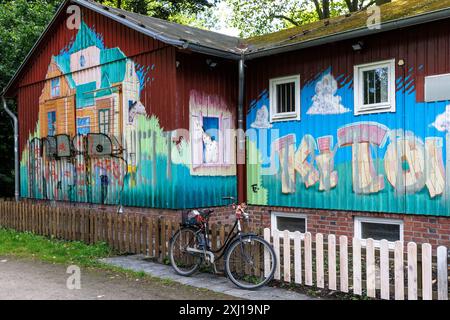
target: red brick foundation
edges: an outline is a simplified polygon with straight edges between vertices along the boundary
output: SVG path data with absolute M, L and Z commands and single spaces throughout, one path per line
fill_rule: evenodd
M 317 233 L 341 235 L 345 235 L 352 238 L 354 234 L 354 217 L 369 217 L 402 220 L 404 224 L 404 242 L 412 241 L 419 244 L 424 243 L 429 243 L 434 246 L 439 245 L 450 247 L 450 217 L 440 217 L 417 215 L 408 215 L 381 213 L 363 212 L 356 212 L 329 210 L 309 209 L 277 207 L 249 206 L 248 210 L 250 214 L 250 227 L 255 228 L 271 227 L 271 212 L 299 213 L 307 216 L 307 230 L 314 235 Z M 124 213 L 132 214 L 137 213 L 169 219 L 173 221 L 181 221 L 181 214 L 182 210 L 158 209 L 134 207 L 123 207 Z M 210 219 L 211 223 L 224 224 L 232 224 L 234 221 L 234 211 L 229 207 L 214 207 L 214 212 Z M 67 207 L 82 207 L 103 212 L 106 211 L 117 211 L 117 206 L 90 204 L 86 203 L 52 202 L 51 205 L 55 205 Z M 41 203 L 49 201 L 34 200 L 24 200 Z
M 308 209 L 273 207 L 250 206 L 249 209 L 253 216 L 253 222 L 264 227 L 270 227 L 271 221 L 271 212 L 299 213 L 307 216 L 307 230 L 313 234 L 317 233 L 341 235 L 345 235 L 352 238 L 354 234 L 354 217 L 367 217 L 391 219 L 402 220 L 404 224 L 404 242 L 412 241 L 418 243 L 429 243 L 434 246 L 439 245 L 450 247 L 450 217 L 440 217 L 417 215 L 408 215 L 381 213 L 363 212 L 355 212 L 328 210 Z

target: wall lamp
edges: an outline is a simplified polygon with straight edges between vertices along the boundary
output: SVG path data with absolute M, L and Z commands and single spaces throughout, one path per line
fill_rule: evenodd
M 208 59 L 207 58 L 206 63 L 210 68 L 215 68 L 218 64 L 217 62 L 210 59 Z
M 352 49 L 355 51 L 361 51 L 364 47 L 364 43 L 362 41 L 358 41 L 358 42 L 352 45 Z

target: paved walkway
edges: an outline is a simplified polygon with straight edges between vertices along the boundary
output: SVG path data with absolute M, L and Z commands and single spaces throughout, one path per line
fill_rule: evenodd
M 173 270 L 171 266 L 146 261 L 142 255 L 133 255 L 131 256 L 123 256 L 104 259 L 100 261 L 108 264 L 139 272 L 142 271 L 152 276 L 164 279 L 169 279 L 179 283 L 199 288 L 204 288 L 213 291 L 240 298 L 252 300 L 315 300 L 317 299 L 302 294 L 278 288 L 265 287 L 252 291 L 239 289 L 226 278 L 206 273 L 197 273 L 190 277 L 184 277 L 176 274 Z
M 0 300 L 119 300 L 212 300 L 235 299 L 237 298 L 218 293 L 182 285 L 178 283 L 165 283 L 156 279 L 138 279 L 108 270 L 81 268 L 80 283 L 82 288 L 70 290 L 67 286 L 67 280 L 72 275 L 67 273 L 67 265 L 57 264 L 52 264 L 35 260 L 19 259 L 8 257 L 0 257 Z

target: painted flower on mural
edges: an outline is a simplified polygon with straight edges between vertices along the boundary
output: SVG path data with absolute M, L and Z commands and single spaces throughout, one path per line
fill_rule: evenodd
M 450 105 L 447 105 L 446 108 L 445 112 L 437 116 L 435 122 L 431 125 L 434 126 L 438 131 L 445 132 L 450 132 Z
M 338 90 L 337 82 L 331 74 L 326 74 L 321 80 L 317 82 L 315 90 L 316 94 L 312 99 L 313 103 L 311 107 L 307 112 L 308 115 L 320 115 L 341 114 L 346 113 L 350 111 L 350 109 L 344 107 L 341 103 L 342 98 L 337 94 L 337 88 Z
M 266 105 L 264 105 L 257 111 L 256 115 L 255 120 L 251 125 L 252 128 L 261 129 L 267 129 L 272 127 L 269 120 L 269 114 L 268 109 Z

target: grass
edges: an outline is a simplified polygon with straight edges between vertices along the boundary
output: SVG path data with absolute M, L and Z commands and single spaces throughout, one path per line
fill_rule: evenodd
M 107 244 L 103 243 L 88 245 L 84 243 L 75 241 L 65 241 L 33 234 L 29 232 L 19 232 L 9 229 L 0 228 L 0 256 L 37 260 L 54 264 L 75 265 L 86 268 L 106 271 L 116 273 L 124 276 L 128 278 L 139 279 L 146 279 L 159 282 L 164 285 L 172 285 L 176 283 L 167 279 L 163 279 L 152 277 L 141 271 L 138 272 L 108 265 L 98 260 L 116 254 Z
M 27 232 L 20 233 L 10 229 L 0 229 L 0 256 L 13 256 L 19 258 L 36 258 L 42 261 L 53 263 L 66 264 L 74 264 L 85 267 L 97 267 L 101 264 L 98 260 L 112 255 L 112 250 L 106 244 L 102 243 L 91 245 L 87 245 L 81 242 L 71 242 L 48 238 Z

